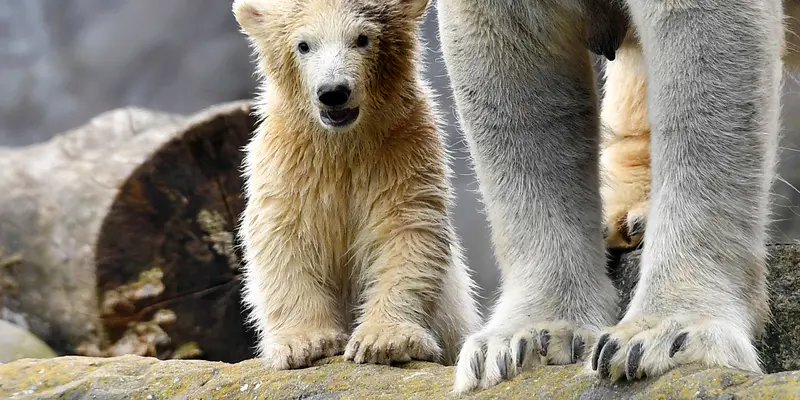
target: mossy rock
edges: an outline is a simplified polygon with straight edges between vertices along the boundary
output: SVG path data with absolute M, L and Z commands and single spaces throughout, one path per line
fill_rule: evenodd
M 110 358 L 64 357 L 41 360 L 24 359 L 0 366 L 0 399 L 316 399 L 437 399 L 456 398 L 450 392 L 454 369 L 430 363 L 414 362 L 399 366 L 357 365 L 337 357 L 320 361 L 312 367 L 293 371 L 272 371 L 258 360 L 249 360 L 234 364 L 193 360 L 167 360 L 128 355 Z M 698 367 L 684 367 L 655 379 L 615 385 L 601 383 L 580 373 L 581 366 L 541 367 L 492 388 L 462 397 L 473 399 L 527 399 L 531 398 L 560 399 L 793 399 L 800 398 L 800 371 L 763 375 L 723 369 L 702 369 Z

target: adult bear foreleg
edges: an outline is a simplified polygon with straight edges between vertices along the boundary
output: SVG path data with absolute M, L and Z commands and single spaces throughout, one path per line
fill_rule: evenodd
M 629 0 L 629 10 L 641 41 L 647 73 L 647 98 L 652 129 L 652 180 L 650 205 L 639 281 L 629 309 L 620 324 L 607 330 L 598 340 L 587 368 L 604 379 L 633 379 L 660 375 L 676 366 L 692 363 L 760 371 L 758 356 L 752 343 L 762 332 L 768 316 L 765 261 L 768 196 L 776 159 L 783 37 L 781 0 Z
M 443 56 L 452 83 L 457 110 L 472 154 L 491 229 L 493 242 L 502 277 L 501 293 L 488 323 L 465 342 L 458 360 L 454 392 L 492 386 L 530 366 L 542 364 L 565 364 L 582 360 L 593 343 L 593 331 L 615 323 L 618 296 L 606 272 L 598 172 L 599 127 L 591 59 L 586 46 L 587 20 L 582 2 L 558 0 L 508 2 L 469 0 L 439 0 L 438 7 Z

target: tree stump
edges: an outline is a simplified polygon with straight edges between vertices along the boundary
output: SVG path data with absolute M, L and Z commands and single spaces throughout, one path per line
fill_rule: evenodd
M 0 269 L 0 318 L 28 328 L 61 354 L 104 355 L 135 354 L 170 358 L 201 357 L 208 360 L 236 362 L 253 356 L 254 334 L 245 327 L 240 297 L 241 282 L 235 230 L 243 205 L 241 172 L 242 151 L 256 123 L 248 103 L 236 102 L 210 108 L 188 118 L 133 108 L 116 110 L 100 115 L 85 125 L 43 143 L 21 148 L 0 148 L 0 256 L 16 261 Z

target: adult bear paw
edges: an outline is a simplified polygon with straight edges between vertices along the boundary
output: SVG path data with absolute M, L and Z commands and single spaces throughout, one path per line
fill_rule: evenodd
M 661 375 L 678 366 L 697 363 L 712 367 L 725 367 L 760 373 L 758 355 L 748 335 L 735 327 L 730 322 L 698 315 L 678 315 L 666 318 L 648 316 L 640 317 L 607 329 L 599 336 L 585 371 L 606 380 L 615 381 L 622 379 L 633 380 Z
M 513 377 L 526 369 L 539 365 L 564 365 L 584 360 L 592 346 L 594 336 L 590 330 L 581 328 L 567 321 L 537 323 L 521 329 L 499 329 L 487 330 L 474 334 L 467 339 L 459 355 L 453 389 L 453 393 L 464 393 L 480 388 L 488 388 Z

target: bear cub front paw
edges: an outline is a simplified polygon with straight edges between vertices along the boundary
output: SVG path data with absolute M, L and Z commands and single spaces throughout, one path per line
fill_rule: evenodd
M 321 331 L 282 333 L 270 335 L 262 349 L 262 354 L 267 363 L 275 369 L 282 370 L 309 367 L 316 360 L 341 354 L 348 337 L 344 332 L 332 330 L 323 330 Z
M 413 324 L 398 324 L 364 323 L 353 332 L 345 350 L 344 358 L 359 363 L 373 363 L 389 365 L 393 362 L 408 362 L 412 360 L 435 361 L 441 356 L 442 351 L 435 337 L 423 327 Z

